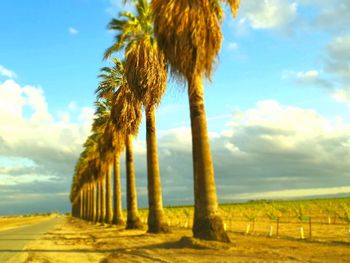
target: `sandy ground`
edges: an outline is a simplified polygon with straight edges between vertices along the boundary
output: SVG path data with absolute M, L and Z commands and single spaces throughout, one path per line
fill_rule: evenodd
M 51 219 L 51 218 L 56 215 L 52 215 L 48 216 L 33 216 L 23 217 L 19 216 L 13 217 L 0 217 L 0 231 L 5 230 L 7 230 L 17 228 L 26 225 L 28 225 L 45 221 Z
M 172 233 L 159 235 L 149 234 L 141 230 L 125 230 L 116 227 L 93 225 L 77 219 L 67 218 L 52 231 L 46 234 L 40 239 L 32 242 L 27 245 L 24 252 L 12 259 L 10 263 L 31 262 L 100 262 L 106 263 L 117 262 L 253 262 L 350 262 L 350 248 L 348 243 L 342 242 L 321 242 L 271 238 L 259 236 L 250 236 L 234 233 L 230 233 L 233 243 L 229 245 L 215 242 L 205 242 L 192 239 L 190 230 L 182 229 L 173 229 Z

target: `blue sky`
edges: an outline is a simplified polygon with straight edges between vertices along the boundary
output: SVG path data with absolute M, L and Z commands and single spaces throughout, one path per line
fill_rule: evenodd
M 263 1 L 241 0 L 241 7 L 237 19 L 232 19 L 228 13 L 222 26 L 224 39 L 212 82 L 206 81 L 206 105 L 219 197 L 221 202 L 262 197 L 293 197 L 348 193 L 350 189 L 350 117 L 350 29 L 350 4 L 348 0 L 267 0 Z M 65 210 L 69 208 L 68 195 L 74 164 L 81 150 L 81 146 L 89 132 L 93 111 L 94 91 L 98 83 L 99 68 L 109 63 L 102 61 L 103 51 L 113 42 L 113 33 L 105 29 L 109 20 L 125 7 L 117 0 L 38 0 L 34 1 L 2 0 L 0 6 L 0 113 L 0 214 L 42 211 L 56 209 Z M 158 137 L 165 204 L 191 203 L 193 198 L 188 105 L 186 90 L 177 83 L 169 82 L 168 88 L 157 114 Z M 140 205 L 146 205 L 145 155 L 144 128 L 142 124 L 139 136 L 135 141 L 137 171 Z

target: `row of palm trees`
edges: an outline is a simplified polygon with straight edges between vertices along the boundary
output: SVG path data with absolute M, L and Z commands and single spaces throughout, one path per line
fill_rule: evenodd
M 92 133 L 87 139 L 75 168 L 70 196 L 73 216 L 96 222 L 112 224 L 124 224 L 121 201 L 120 178 L 120 155 L 125 151 L 126 169 L 127 220 L 126 229 L 142 228 L 142 224 L 137 209 L 137 196 L 134 167 L 132 140 L 137 135 L 142 116 L 143 108 L 146 118 L 147 167 L 149 213 L 148 218 L 148 232 L 154 233 L 169 232 L 169 227 L 164 215 L 157 147 L 155 113 L 165 91 L 169 70 L 176 79 L 187 81 L 192 135 L 194 194 L 195 203 L 193 229 L 194 237 L 211 240 L 230 242 L 229 238 L 224 229 L 223 221 L 219 215 L 212 159 L 209 142 L 204 103 L 203 77 L 210 79 L 213 68 L 213 63 L 217 56 L 221 45 L 222 35 L 220 27 L 223 16 L 222 2 L 228 3 L 234 16 L 238 10 L 239 0 L 151 0 L 131 0 L 135 8 L 135 12 L 120 12 L 118 18 L 110 20 L 108 28 L 117 32 L 114 44 L 105 51 L 104 58 L 109 59 L 115 54 L 124 54 L 124 60 L 111 58 L 112 66 L 101 68 L 100 82 L 96 92 L 97 97 L 95 117 L 92 127 Z M 113 174 L 113 191 L 111 184 Z

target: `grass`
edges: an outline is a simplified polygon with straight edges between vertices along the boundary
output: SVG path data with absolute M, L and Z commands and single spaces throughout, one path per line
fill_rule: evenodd
M 219 211 L 224 219 L 226 230 L 242 234 L 265 236 L 279 237 L 286 238 L 301 239 L 301 227 L 306 239 L 311 239 L 315 241 L 350 242 L 349 232 L 350 218 L 350 198 L 335 198 L 333 199 L 318 199 L 287 201 L 276 201 L 262 200 L 252 201 L 245 203 L 236 203 L 220 205 Z M 174 227 L 191 228 L 193 217 L 193 207 L 187 206 L 180 206 L 178 207 L 166 207 L 165 211 L 169 224 Z M 140 209 L 140 215 L 144 223 L 147 223 L 147 209 Z

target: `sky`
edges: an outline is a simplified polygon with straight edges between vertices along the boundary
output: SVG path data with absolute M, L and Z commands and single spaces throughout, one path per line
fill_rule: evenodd
M 241 7 L 235 20 L 227 13 L 222 28 L 224 39 L 211 81 L 205 80 L 205 102 L 218 196 L 221 203 L 266 198 L 297 198 L 345 195 L 350 193 L 350 18 L 350 0 L 241 0 Z M 120 0 L 0 0 L 0 215 L 52 211 L 70 211 L 70 204 L 68 199 L 74 166 L 82 149 L 82 145 L 89 133 L 94 111 L 94 93 L 99 81 L 97 77 L 100 68 L 110 63 L 102 60 L 104 50 L 112 44 L 114 34 L 105 27 L 120 11 L 131 8 L 122 5 Z M 169 80 L 167 90 L 157 111 L 157 132 L 164 205 L 193 204 L 193 188 L 190 121 L 185 85 Z M 143 120 L 138 137 L 134 141 L 138 196 L 140 207 L 147 206 L 145 124 Z M 125 200 L 125 170 L 122 165 L 122 193 Z

